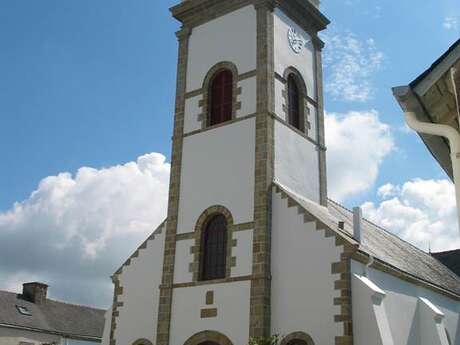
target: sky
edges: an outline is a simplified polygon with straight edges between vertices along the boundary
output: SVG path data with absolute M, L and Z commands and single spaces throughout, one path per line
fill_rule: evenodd
M 73 1 L 51 0 L 0 0 L 0 289 L 20 291 L 21 282 L 37 280 L 49 283 L 52 298 L 107 308 L 110 304 L 112 284 L 109 277 L 166 216 L 177 53 L 177 41 L 174 34 L 180 27 L 167 10 L 178 1 L 135 0 L 85 0 Z M 380 0 L 323 0 L 321 9 L 333 22 L 321 36 L 327 45 L 324 51 L 324 70 L 329 196 L 349 207 L 362 206 L 365 216 L 424 250 L 446 250 L 460 247 L 457 229 L 454 187 L 418 138 L 405 126 L 402 112 L 391 94 L 391 87 L 407 84 L 420 74 L 460 36 L 460 6 L 457 0 L 394 1 Z

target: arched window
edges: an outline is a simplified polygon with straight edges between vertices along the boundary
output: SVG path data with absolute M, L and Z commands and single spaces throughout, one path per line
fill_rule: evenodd
M 303 122 L 301 116 L 301 98 L 298 85 L 296 79 L 292 73 L 288 78 L 288 120 L 289 124 L 299 130 L 303 131 Z
M 220 71 L 214 76 L 210 86 L 209 95 L 210 93 L 209 118 L 209 126 L 211 126 L 231 120 L 232 119 L 233 85 L 233 75 L 231 71 L 226 69 Z
M 201 273 L 201 280 L 212 280 L 225 278 L 226 274 L 226 268 L 227 224 L 227 220 L 223 215 L 219 214 L 214 216 L 205 224 L 205 228 L 202 234 L 202 247 L 201 254 L 202 252 Z

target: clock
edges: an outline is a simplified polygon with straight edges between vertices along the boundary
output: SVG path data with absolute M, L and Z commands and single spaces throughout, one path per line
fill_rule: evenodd
M 288 41 L 291 48 L 296 54 L 299 54 L 303 48 L 304 42 L 303 38 L 300 35 L 294 28 L 289 28 L 288 33 Z

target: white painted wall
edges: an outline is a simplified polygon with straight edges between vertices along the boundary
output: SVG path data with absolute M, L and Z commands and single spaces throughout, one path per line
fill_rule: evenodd
M 419 297 L 425 297 L 430 301 L 445 314 L 444 323 L 451 337 L 452 343 L 454 345 L 460 344 L 460 303 L 454 300 L 430 290 L 417 286 L 385 273 L 370 268 L 367 276 L 386 293 L 385 302 L 385 307 L 388 317 L 389 322 L 395 345 L 419 345 L 418 336 L 420 334 L 418 314 L 418 301 Z M 361 275 L 364 269 L 362 264 L 352 260 L 352 272 Z M 368 321 L 358 318 L 354 318 L 354 322 L 362 323 Z M 367 329 L 366 325 L 356 325 L 361 329 Z M 353 311 L 356 307 L 353 300 Z
M 22 330 L 13 329 L 0 326 L 0 345 L 17 345 L 21 342 L 25 342 L 30 343 L 36 345 L 40 345 L 44 343 L 50 343 L 55 342 L 58 344 L 62 344 L 62 339 L 60 336 Z
M 101 345 L 110 345 L 110 333 L 111 329 L 112 313 L 112 305 L 106 312 L 104 316 L 105 318 L 104 327 Z
M 184 233 L 194 231 L 196 223 L 202 212 L 211 206 L 222 205 L 228 208 L 233 216 L 235 224 L 249 222 L 253 220 L 253 208 L 255 152 L 255 118 L 252 118 L 217 128 L 185 138 L 184 142 L 180 192 L 178 224 L 178 233 Z
M 274 64 L 275 70 L 279 75 L 283 76 L 285 71 L 288 67 L 294 67 L 300 72 L 306 84 L 309 97 L 316 100 L 316 78 L 314 52 L 315 51 L 310 36 L 293 21 L 289 18 L 278 8 L 274 11 Z M 290 47 L 288 39 L 288 31 L 290 27 L 294 28 L 303 38 L 305 42 L 308 42 L 299 54 L 296 54 Z M 281 99 L 277 99 L 277 101 L 281 101 Z
M 256 13 L 254 6 L 250 5 L 220 17 L 204 24 L 193 29 L 189 42 L 189 57 L 187 69 L 187 92 L 201 88 L 205 77 L 211 67 L 220 62 L 225 61 L 230 61 L 235 64 L 240 74 L 256 69 Z
M 334 322 L 334 316 L 340 312 L 339 307 L 333 305 L 333 299 L 338 296 L 338 292 L 334 290 L 334 281 L 340 278 L 340 274 L 331 274 L 331 264 L 340 260 L 340 248 L 336 247 L 334 237 L 326 238 L 323 231 L 317 231 L 314 223 L 304 223 L 304 216 L 298 214 L 297 207 L 287 208 L 287 199 L 281 199 L 280 194 L 273 192 L 272 217 L 272 333 L 286 335 L 296 331 L 302 331 L 310 335 L 318 345 L 335 343 L 335 336 L 343 335 L 343 326 Z
M 203 108 L 199 107 L 199 102 L 203 99 L 203 95 L 197 95 L 199 96 L 192 97 L 185 100 L 184 119 L 184 133 L 186 134 L 193 131 L 198 130 L 202 128 L 202 123 L 200 119 L 199 120 L 199 115 L 203 112 Z
M 354 345 L 394 345 L 393 337 L 389 326 L 388 317 L 385 306 L 386 293 L 382 290 L 366 277 L 354 274 L 352 276 L 352 288 L 353 312 L 354 322 L 353 326 L 354 332 Z
M 183 345 L 188 338 L 199 332 L 206 330 L 211 330 L 219 332 L 230 338 L 234 345 L 246 345 L 249 338 L 249 321 L 250 281 L 239 282 L 174 289 L 173 296 L 171 329 L 170 340 L 170 345 Z M 204 308 L 217 308 L 219 314 L 214 318 L 200 318 L 200 311 Z M 209 306 L 205 304 L 206 291 L 214 291 L 214 305 Z
M 190 264 L 193 262 L 194 256 L 191 252 L 191 248 L 195 245 L 195 239 L 189 240 L 183 240 L 176 242 L 175 266 L 174 273 L 174 283 L 184 283 L 193 281 L 193 273 L 190 272 Z
M 232 256 L 236 258 L 236 266 L 231 269 L 231 277 L 247 276 L 252 274 L 252 265 L 253 257 L 252 253 L 253 247 L 253 230 L 238 231 L 233 233 L 233 239 L 237 239 L 237 246 L 232 248 Z
M 159 287 L 161 283 L 163 262 L 164 246 L 164 242 L 166 229 L 164 227 L 162 233 L 156 235 L 154 239 L 149 241 L 146 248 L 140 250 L 138 258 L 133 258 L 129 266 L 125 266 L 119 278 L 120 284 L 123 288 L 123 293 L 119 298 L 119 302 L 123 302 L 124 306 L 118 307 L 119 315 L 115 332 L 115 337 L 117 344 L 124 344 L 129 345 L 140 338 L 145 338 L 155 344 L 158 305 L 159 299 Z
M 275 179 L 298 194 L 315 202 L 319 202 L 320 196 L 319 154 L 316 145 L 306 139 L 288 127 L 281 123 L 275 120 L 275 169 L 274 171 Z
M 238 82 L 238 87 L 241 87 L 242 94 L 238 96 L 238 101 L 241 102 L 241 109 L 237 111 L 236 117 L 242 117 L 247 115 L 256 113 L 257 97 L 257 81 L 256 77 L 252 77 Z
M 307 119 L 310 124 L 310 128 L 308 131 L 308 137 L 317 143 L 318 139 L 317 126 L 318 120 L 317 116 L 318 116 L 317 112 L 317 108 L 312 104 L 308 102 L 307 111 L 310 113 L 307 115 Z

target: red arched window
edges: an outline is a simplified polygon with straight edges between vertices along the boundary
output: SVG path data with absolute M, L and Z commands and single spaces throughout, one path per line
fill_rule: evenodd
M 202 235 L 202 249 L 201 251 L 202 255 L 201 280 L 209 280 L 226 278 L 226 261 L 227 229 L 227 223 L 226 218 L 222 215 L 216 215 L 208 221 Z
M 302 124 L 300 116 L 300 95 L 298 86 L 294 76 L 291 74 L 288 78 L 288 120 L 289 124 L 298 129 L 303 131 Z
M 233 84 L 233 73 L 229 70 L 222 70 L 215 75 L 211 83 L 210 90 L 210 104 L 209 125 L 211 126 L 228 121 L 232 119 Z

